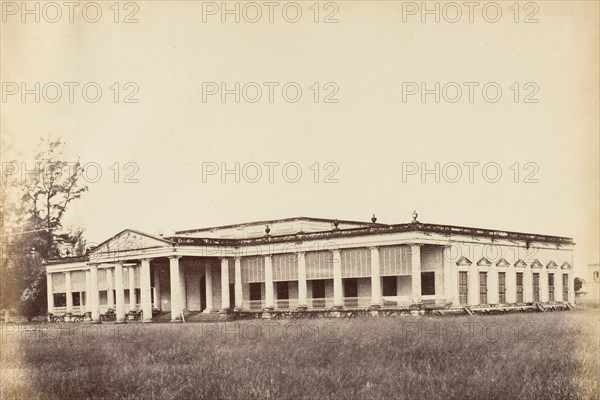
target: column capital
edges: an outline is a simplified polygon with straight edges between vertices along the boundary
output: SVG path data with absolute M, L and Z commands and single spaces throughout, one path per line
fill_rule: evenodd
M 151 258 L 142 258 L 138 260 L 141 262 L 149 262 L 153 259 Z
M 368 246 L 368 249 L 371 250 L 378 250 L 379 248 L 379 246 Z
M 179 259 L 183 256 L 179 255 L 171 255 L 167 257 L 170 259 Z
M 235 256 L 234 258 L 236 262 L 241 261 L 242 256 Z
M 332 249 L 334 250 L 329 250 L 334 254 L 339 254 L 341 253 L 341 249 Z

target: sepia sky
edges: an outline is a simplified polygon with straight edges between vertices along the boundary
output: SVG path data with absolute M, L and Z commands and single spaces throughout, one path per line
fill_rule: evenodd
M 317 22 L 313 2 L 296 2 L 303 13 L 294 24 L 296 6 L 281 1 L 269 23 L 268 8 L 257 3 L 263 16 L 252 24 L 257 12 L 239 3 L 240 23 L 231 14 L 221 23 L 221 2 L 145 1 L 134 7 L 120 2 L 118 17 L 110 2 L 98 2 L 102 15 L 94 24 L 95 9 L 75 10 L 70 23 L 68 9 L 62 5 L 62 18 L 52 24 L 57 11 L 40 7 L 40 23 L 34 23 L 34 15 L 22 15 L 21 3 L 2 4 L 1 60 L 2 106 L 1 134 L 11 148 L 3 150 L 3 162 L 15 159 L 32 167 L 31 156 L 39 137 L 60 137 L 67 142 L 68 160 L 79 160 L 90 168 L 89 191 L 68 211 L 67 222 L 85 227 L 88 241 L 97 244 L 127 227 L 155 234 L 185 229 L 296 216 L 367 220 L 375 213 L 380 223 L 407 223 L 414 208 L 423 222 L 570 236 L 576 241 L 576 268 L 598 260 L 599 105 L 598 80 L 598 3 L 588 1 L 536 2 L 516 14 L 511 2 L 500 2 L 502 15 L 493 23 L 495 12 L 482 1 L 469 22 L 468 9 L 451 10 L 439 2 L 440 20 L 419 10 L 421 2 L 320 2 Z M 240 164 L 240 182 L 234 174 L 202 176 L 207 165 L 233 169 Z M 207 94 L 206 89 L 219 89 L 222 81 L 232 90 L 240 82 L 240 102 L 235 103 L 235 95 Z M 439 164 L 439 182 L 434 173 L 421 176 L 422 166 L 432 170 Z M 74 82 L 73 103 L 65 82 Z M 21 97 L 21 82 L 33 93 Z M 35 102 L 35 82 L 40 82 L 39 102 Z M 421 98 L 421 82 L 432 92 Z M 257 163 L 263 175 L 254 180 Z M 273 163 L 273 180 L 265 163 Z M 436 81 L 439 85 L 439 102 L 435 102 Z M 57 85 L 63 94 L 55 103 Z M 138 22 L 122 23 L 127 15 Z M 98 167 L 103 175 L 93 183 Z M 269 87 L 273 87 L 273 102 L 269 101 Z M 88 99 L 81 88 L 88 83 Z M 303 90 L 295 103 L 296 88 Z

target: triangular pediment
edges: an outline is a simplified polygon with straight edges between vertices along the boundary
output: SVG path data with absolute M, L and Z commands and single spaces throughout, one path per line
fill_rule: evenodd
M 472 263 L 469 259 L 463 256 L 461 256 L 461 257 L 457 262 L 456 264 L 459 266 L 470 266 Z
M 521 259 L 520 259 L 516 261 L 514 265 L 516 266 L 514 267 L 524 268 L 528 265 Z
M 572 268 L 570 264 L 567 262 L 566 262 L 561 265 L 561 269 L 570 269 Z
M 100 254 L 124 252 L 140 250 L 158 247 L 163 247 L 171 245 L 170 241 L 134 230 L 126 229 L 109 239 L 103 242 L 94 249 L 91 253 L 94 254 Z
M 543 267 L 543 263 L 542 265 L 539 260 L 536 259 L 531 265 L 531 268 L 541 268 Z
M 478 266 L 491 266 L 492 264 L 487 258 L 483 257 L 477 263 Z
M 550 261 L 546 266 L 547 269 L 555 269 L 559 266 L 553 261 Z
M 510 266 L 510 263 L 506 260 L 503 258 L 501 258 L 496 264 L 497 267 L 506 267 Z

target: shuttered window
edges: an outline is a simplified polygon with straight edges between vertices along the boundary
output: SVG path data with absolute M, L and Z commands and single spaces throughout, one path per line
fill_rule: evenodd
M 66 292 L 66 283 L 65 274 L 63 273 L 55 273 L 53 274 L 52 275 L 52 289 L 53 293 L 62 293 Z
M 441 266 L 443 261 L 442 258 L 442 247 L 434 246 L 421 246 L 421 271 L 436 271 L 437 267 Z
M 294 281 L 298 279 L 298 274 L 297 265 L 298 267 L 297 255 L 293 253 L 288 253 L 284 254 L 277 254 L 272 256 L 273 274 L 273 281 Z
M 108 289 L 107 276 L 107 269 L 98 269 L 98 280 L 99 290 L 106 290 Z
M 313 252 L 306 252 L 306 275 L 307 279 L 328 279 L 333 278 L 333 256 L 332 252 L 328 251 L 317 251 Z
M 254 256 L 252 257 L 242 257 L 241 261 L 242 283 L 264 282 L 265 278 L 264 257 L 262 256 Z
M 75 271 L 71 273 L 71 281 L 72 291 L 75 292 L 82 292 L 86 290 L 85 273 L 85 271 Z
M 370 250 L 366 248 L 357 248 L 355 249 L 346 249 L 341 251 L 341 267 L 342 277 L 344 278 L 371 277 L 370 254 Z
M 411 275 L 411 250 L 410 246 L 403 245 L 405 246 L 388 246 L 380 247 L 379 251 L 380 259 L 380 266 L 381 276 L 402 275 Z

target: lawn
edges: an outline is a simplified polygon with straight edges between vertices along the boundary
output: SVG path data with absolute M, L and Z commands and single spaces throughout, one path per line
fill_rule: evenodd
M 94 325 L 72 324 L 2 325 L 0 399 L 102 398 L 133 399 L 219 399 L 299 399 L 303 398 L 370 399 L 597 399 L 599 394 L 598 309 L 581 311 L 516 314 L 498 316 L 404 317 L 301 320 L 261 320 L 221 323 Z

